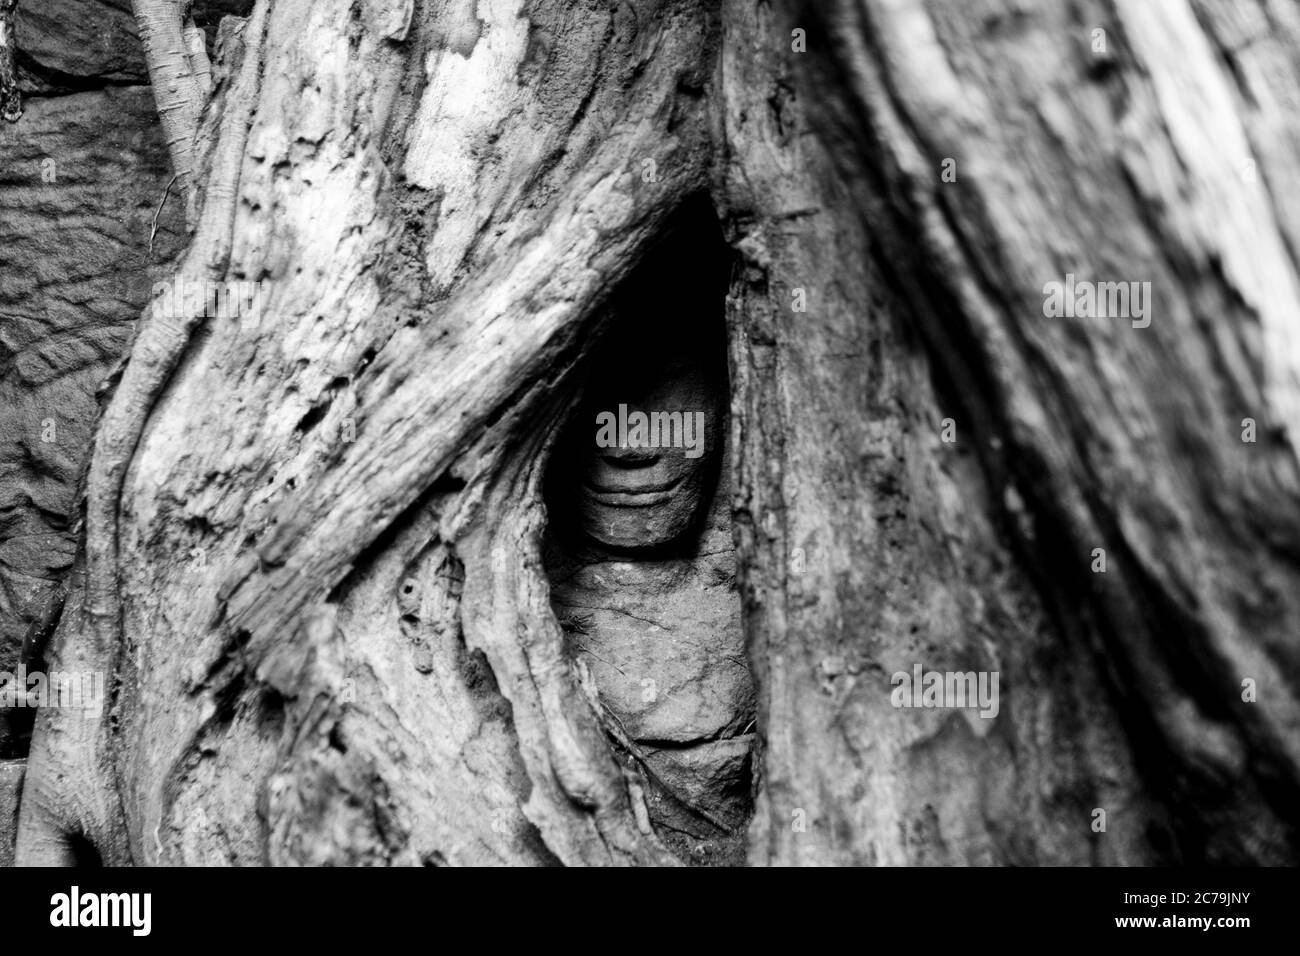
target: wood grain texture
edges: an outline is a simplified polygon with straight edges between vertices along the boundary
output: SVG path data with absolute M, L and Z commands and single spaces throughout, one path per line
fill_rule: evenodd
M 193 279 L 261 283 L 259 321 L 190 315 L 172 325 L 145 317 L 94 452 L 87 578 L 74 578 L 51 655 L 117 675 L 111 724 L 48 711 L 39 720 L 20 828 L 20 861 L 65 861 L 69 834 L 85 834 L 108 862 L 657 864 L 673 862 L 606 744 L 552 613 L 541 558 L 541 476 L 616 288 L 684 210 L 712 207 L 736 256 L 727 309 L 732 373 L 733 522 L 763 748 L 749 852 L 752 864 L 1101 864 L 1295 862 L 1298 761 L 1296 353 L 1294 12 L 1282 3 L 1123 2 L 1074 4 L 873 0 L 618 3 L 265 2 L 214 65 L 215 98 L 202 117 L 195 167 L 203 211 L 181 273 Z M 891 706 L 891 674 L 914 667 L 1000 674 L 998 717 Z M 1046 315 L 1043 288 L 1066 277 L 1151 283 L 1151 322 Z M 1258 441 L 1242 442 L 1242 419 L 1258 423 Z
M 767 635 L 772 702 L 768 796 L 773 857 L 903 862 L 1292 860 L 1297 713 L 1294 386 L 1295 274 L 1285 215 L 1269 194 L 1289 192 L 1293 163 L 1245 177 L 1244 117 L 1260 120 L 1189 7 L 1179 3 L 1102 6 L 877 3 L 793 6 L 781 28 L 806 28 L 810 47 L 786 97 L 837 173 L 820 204 L 825 228 L 787 254 L 777 281 L 810 286 L 823 335 L 792 331 L 787 299 L 762 312 L 743 302 L 739 321 L 766 365 L 751 359 L 751 381 L 779 380 L 753 415 L 750 546 L 768 569 L 812 533 L 828 557 L 807 583 L 779 574 L 758 578 L 755 632 Z M 986 739 L 971 738 L 955 717 L 924 729 L 881 706 L 888 676 L 901 663 L 954 658 L 1003 672 L 1004 716 Z M 1117 319 L 1064 320 L 1043 315 L 1043 285 L 1066 276 L 1151 281 L 1155 316 L 1147 329 Z M 859 658 L 870 690 L 830 690 L 824 713 L 806 707 L 817 672 L 790 634 L 818 634 L 827 647 Z M 809 339 L 881 359 L 861 371 L 863 404 L 847 401 L 831 356 L 807 356 Z M 790 834 L 789 808 L 812 805 L 821 827 L 814 841 Z M 828 726 L 843 727 L 845 757 L 831 760 L 814 744 Z M 892 319 L 872 340 L 861 309 L 879 299 Z M 1110 808 L 1111 830 L 1094 838 L 1088 829 L 1088 807 Z M 1268 701 L 1242 702 L 1243 678 L 1269 688 Z M 943 417 L 958 426 L 956 447 L 935 440 Z M 1295 94 L 1283 72 L 1268 77 L 1278 101 Z M 899 379 L 919 352 L 929 378 Z M 1091 573 L 1092 548 L 1109 553 L 1107 574 Z M 1244 417 L 1260 423 L 1258 443 L 1241 442 Z M 1092 54 L 1093 29 L 1106 29 L 1108 55 Z M 941 180 L 944 159 L 956 159 L 957 181 Z M 835 448 L 869 457 L 857 463 L 835 460 Z M 822 382 L 817 396 L 789 382 Z

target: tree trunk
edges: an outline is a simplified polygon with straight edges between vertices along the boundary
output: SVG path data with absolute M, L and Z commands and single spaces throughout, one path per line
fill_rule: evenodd
M 913 3 L 879 0 L 660 2 L 258 0 L 245 22 L 225 21 L 207 103 L 194 102 L 198 80 L 160 91 L 166 71 L 204 68 L 165 38 L 145 51 L 195 229 L 172 281 L 155 287 L 97 430 L 85 486 L 84 544 L 44 658 L 47 669 L 111 674 L 103 716 L 54 707 L 39 712 L 22 798 L 18 863 L 76 862 L 91 850 L 107 863 L 664 864 L 680 859 L 603 716 L 600 690 L 572 663 L 543 556 L 547 472 L 629 282 L 693 291 L 656 253 L 688 232 L 721 228 L 730 256 L 725 312 L 731 379 L 729 501 L 748 660 L 757 685 L 757 753 L 746 855 L 752 864 L 1296 862 L 1300 768 L 1300 485 L 1292 433 L 1300 401 L 1297 162 L 1300 16 L 1278 2 Z M 916 669 L 998 675 L 997 714 L 897 706 L 896 676 Z M 1051 315 L 1049 283 L 1149 282 L 1145 318 Z M 216 289 L 243 295 L 235 316 L 209 299 Z

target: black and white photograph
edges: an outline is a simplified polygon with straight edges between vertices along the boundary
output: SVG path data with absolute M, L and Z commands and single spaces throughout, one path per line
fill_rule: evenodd
M 918 868 L 976 895 L 1014 871 L 1022 918 L 1073 873 L 1106 870 L 1106 889 L 1069 911 L 1119 938 L 1167 927 L 1238 946 L 1266 923 L 1254 879 L 1300 865 L 1300 3 L 1295 0 L 0 0 L 0 875 L 44 888 L 21 924 L 145 937 L 169 885 L 230 887 L 219 868 L 332 870 L 244 886 L 366 886 L 339 867 L 820 868 L 827 883 L 870 888 L 875 909 Z M 703 873 L 655 876 L 660 890 L 708 894 Z

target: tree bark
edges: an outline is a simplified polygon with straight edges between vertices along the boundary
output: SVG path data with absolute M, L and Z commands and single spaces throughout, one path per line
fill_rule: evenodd
M 22 801 L 18 862 L 76 862 L 88 845 L 107 863 L 672 864 L 565 651 L 541 557 L 543 475 L 617 291 L 670 230 L 716 218 L 735 257 L 726 308 L 732 374 L 733 522 L 750 662 L 758 683 L 760 749 L 748 853 L 752 864 L 1296 862 L 1300 761 L 1300 529 L 1294 428 L 1300 397 L 1297 166 L 1297 15 L 1283 4 L 1122 0 L 1082 5 L 841 0 L 437 3 L 426 0 L 259 0 L 243 27 L 225 29 L 210 100 L 192 127 L 196 230 L 176 274 L 181 284 L 258 283 L 255 316 L 147 307 L 98 429 L 86 485 L 84 547 L 46 657 L 48 667 L 113 675 L 104 719 L 52 708 L 39 714 Z M 999 674 L 999 715 L 893 707 L 891 676 L 914 668 Z M 1151 322 L 1046 315 L 1044 286 L 1069 276 L 1150 283 Z

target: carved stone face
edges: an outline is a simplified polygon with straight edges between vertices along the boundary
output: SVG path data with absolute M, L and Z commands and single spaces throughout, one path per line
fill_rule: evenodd
M 722 403 L 727 384 L 715 352 L 702 342 L 669 333 L 667 342 L 656 338 L 652 329 L 622 337 L 603 350 L 572 429 L 576 487 L 571 488 L 579 527 L 589 538 L 609 548 L 626 551 L 651 549 L 673 543 L 697 521 L 711 491 L 722 440 Z
M 552 604 L 574 664 L 593 682 L 602 704 L 598 716 L 616 739 L 615 751 L 642 767 L 646 809 L 665 842 L 682 859 L 743 863 L 745 824 L 752 812 L 755 690 L 745 650 L 725 477 L 727 380 L 725 323 L 722 316 L 731 267 L 729 253 L 710 218 L 702 215 L 665 240 L 609 302 L 610 315 L 597 351 L 589 357 L 582 401 L 571 417 L 547 467 L 548 530 L 545 557 Z

